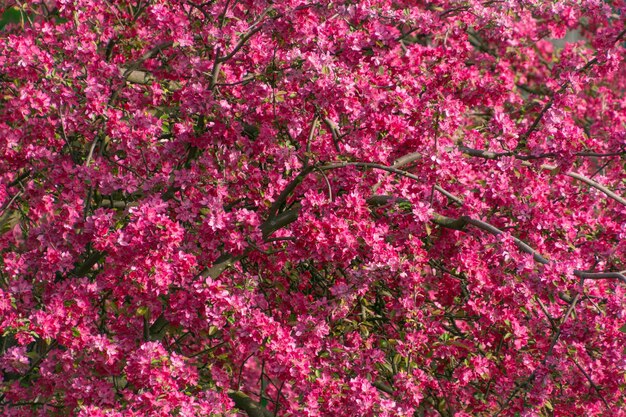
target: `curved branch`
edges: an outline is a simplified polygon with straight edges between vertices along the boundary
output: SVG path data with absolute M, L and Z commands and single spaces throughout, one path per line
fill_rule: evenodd
M 362 162 L 341 162 L 337 163 L 317 167 L 321 170 L 329 170 L 352 166 L 377 169 L 393 173 L 421 182 L 423 182 L 423 179 L 406 171 L 376 163 Z M 435 184 L 435 189 L 459 205 L 463 205 L 463 201 L 457 197 L 449 193 L 439 186 Z
M 533 255 L 533 259 L 537 262 L 545 265 L 551 262 L 548 260 L 527 244 L 521 240 L 513 236 L 511 237 L 521 251 Z M 462 217 L 461 219 L 474 226 L 480 229 L 488 232 L 496 236 L 505 232 L 492 225 L 486 222 L 474 219 L 467 217 Z
M 243 411 L 250 417 L 273 417 L 273 413 L 263 407 L 241 391 L 228 390 L 228 395 L 235 404 L 236 408 L 237 408 Z
M 517 159 L 525 161 L 557 157 L 558 153 L 546 153 L 535 155 L 522 154 L 510 151 L 504 152 L 496 152 L 471 148 L 462 145 L 457 148 L 464 154 L 471 156 L 494 160 L 504 157 L 513 157 Z M 626 155 L 626 148 L 619 151 L 605 153 L 589 151 L 583 151 L 574 153 L 573 155 L 581 157 L 600 157 L 600 158 Z
M 174 41 L 166 41 L 157 45 L 148 51 L 137 60 L 131 63 L 125 68 L 121 68 L 123 79 L 128 80 L 131 75 L 138 81 L 144 81 L 147 74 L 146 72 L 140 71 L 136 74 L 133 73 L 147 60 L 152 58 L 157 55 L 161 51 L 170 47 L 174 45 Z M 141 77 L 143 74 L 143 78 Z
M 340 151 L 339 145 L 340 139 L 340 134 L 337 125 L 330 119 L 326 117 L 322 120 L 326 125 L 330 131 L 333 139 L 333 143 L 336 151 L 339 153 Z
M 285 203 L 288 197 L 295 189 L 314 168 L 313 166 L 309 166 L 304 168 L 285 188 L 272 204 L 269 210 L 269 219 L 275 216 L 280 208 L 281 205 Z
M 458 218 L 451 218 L 437 213 L 433 213 L 431 221 L 439 226 L 455 230 L 463 231 L 468 224 L 496 236 L 505 233 L 500 229 L 487 222 L 466 216 L 462 216 Z M 268 239 L 275 231 L 287 226 L 297 220 L 301 208 L 301 204 L 296 204 L 290 209 L 272 217 L 260 225 L 264 240 Z M 616 272 L 612 271 L 606 272 L 596 272 L 575 270 L 571 273 L 584 280 L 589 279 L 593 280 L 606 279 L 617 279 L 622 282 L 626 283 L 626 271 Z M 215 278 L 235 262 L 243 258 L 245 254 L 235 258 L 229 255 L 224 255 L 218 259 L 212 267 L 205 270 L 200 274 L 204 277 L 210 276 Z M 517 247 L 523 252 L 532 255 L 535 262 L 545 265 L 552 263 L 532 247 L 517 237 L 511 236 Z M 347 163 L 327 165 L 318 169 L 327 170 L 352 165 L 379 168 L 392 172 L 399 171 L 410 178 L 415 176 L 393 168 L 371 163 Z M 371 206 L 379 206 L 389 203 L 407 201 L 406 199 L 382 195 L 374 195 L 366 200 Z
M 278 230 L 294 222 L 298 217 L 300 208 L 301 208 L 300 204 L 295 204 L 292 208 L 273 217 L 267 220 L 261 224 L 260 228 L 265 239 Z
M 432 220 L 434 223 L 444 227 L 456 230 L 464 230 L 465 226 L 469 224 L 475 227 L 497 236 L 504 232 L 491 224 L 486 222 L 465 216 L 455 219 L 440 215 L 435 213 Z M 597 280 L 602 279 L 617 279 L 626 284 L 626 278 L 625 271 L 619 272 L 592 272 L 588 271 L 574 270 L 572 274 L 584 280 L 587 279 Z M 533 255 L 533 259 L 540 264 L 547 265 L 551 262 L 530 246 L 516 237 L 512 236 L 511 238 L 522 252 Z
M 216 59 L 216 62 L 220 64 L 225 62 L 231 59 L 245 44 L 252 36 L 261 30 L 263 26 L 259 23 L 262 23 L 262 19 L 273 9 L 271 7 L 262 12 L 262 13 L 250 27 L 246 33 L 241 37 L 239 41 L 236 45 L 231 52 L 224 56 Z
M 500 153 L 469 148 L 462 146 L 458 149 L 466 155 L 493 160 L 508 156 L 523 160 L 522 165 L 529 167 L 534 166 L 527 160 L 536 158 L 523 156 L 512 152 Z M 563 175 L 565 175 L 580 181 L 600 191 L 613 200 L 618 202 L 623 205 L 626 205 L 626 199 L 613 192 L 606 187 L 591 179 L 575 172 L 568 172 Z M 540 166 L 541 169 L 553 171 L 557 168 L 557 166 L 546 164 Z
M 422 158 L 422 154 L 418 152 L 413 152 L 415 153 L 410 153 L 399 158 L 395 160 L 392 166 L 394 168 L 400 168 Z M 376 192 L 382 183 L 382 179 L 372 188 L 372 192 Z
M 536 129 L 549 109 L 554 105 L 555 96 L 562 93 L 570 86 L 572 82 L 571 80 L 567 80 L 561 85 L 559 89 L 548 101 L 533 121 L 530 127 L 520 136 L 517 148 L 518 150 L 526 146 L 527 140 Z M 576 70 L 576 73 L 582 73 L 598 63 L 598 57 L 596 56 L 588 62 L 582 67 Z M 614 41 L 613 44 L 617 44 L 626 33 L 626 29 L 619 33 L 619 34 Z
M 590 186 L 600 191 L 612 199 L 626 206 L 626 200 L 600 184 L 590 179 L 575 172 L 569 172 L 565 174 L 565 175 L 578 180 L 585 183 Z M 540 167 L 546 170 L 553 170 L 558 167 L 545 164 Z
M 393 166 L 394 168 L 398 168 L 402 167 L 422 158 L 422 154 L 418 152 L 414 152 L 403 156 L 399 158 L 394 162 Z

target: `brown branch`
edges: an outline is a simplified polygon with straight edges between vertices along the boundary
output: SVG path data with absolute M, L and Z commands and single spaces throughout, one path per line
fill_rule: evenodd
M 213 67 L 211 73 L 211 78 L 209 87 L 212 91 L 217 84 L 217 81 L 221 67 L 222 63 L 219 60 L 220 48 L 216 46 L 215 49 L 215 54 Z
M 576 366 L 585 377 L 591 386 L 596 392 L 604 404 L 607 410 L 611 412 L 611 408 L 601 392 L 600 388 L 596 385 L 588 374 L 584 369 L 574 358 L 570 357 L 570 358 L 574 363 Z
M 152 58 L 156 55 L 163 50 L 173 46 L 174 42 L 172 41 L 166 41 L 157 45 L 148 51 L 143 55 L 136 61 L 129 66 L 129 68 L 135 69 L 147 60 Z
M 433 223 L 440 225 L 440 226 L 456 230 L 464 230 L 465 226 L 469 224 L 480 229 L 488 232 L 496 236 L 505 232 L 486 222 L 478 220 L 465 216 L 455 219 L 440 215 L 435 213 L 432 219 Z M 584 280 L 587 279 L 595 280 L 604 279 L 618 279 L 626 284 L 626 271 L 618 272 L 592 272 L 588 271 L 574 270 L 572 274 Z M 545 265 L 551 262 L 530 246 L 518 238 L 511 236 L 512 239 L 521 251 L 533 255 L 533 259 L 537 262 Z
M 340 138 L 340 134 L 337 126 L 332 120 L 328 118 L 324 118 L 323 120 L 326 125 L 330 131 L 333 139 L 333 143 L 336 151 L 340 152 L 339 144 Z
M 466 216 L 462 216 L 458 218 L 451 218 L 434 212 L 431 221 L 436 224 L 443 227 L 455 230 L 464 230 L 468 224 L 496 236 L 505 233 L 492 224 Z M 301 206 L 297 204 L 289 210 L 263 223 L 260 227 L 263 233 L 265 240 L 274 232 L 292 223 L 297 220 Z M 626 277 L 625 272 L 592 272 L 588 271 L 574 270 L 573 274 L 582 279 L 590 279 L 594 280 L 605 279 L 618 279 L 626 284 Z M 520 250 L 525 253 L 532 255 L 534 260 L 541 264 L 546 265 L 551 262 L 526 243 L 516 237 L 510 236 Z M 376 206 L 383 205 L 392 202 L 400 202 L 408 200 L 391 196 L 375 195 L 367 199 L 368 204 Z M 331 169 L 337 167 L 337 164 L 320 167 L 320 169 Z
M 14 203 L 17 198 L 22 194 L 22 190 L 20 190 L 4 205 L 0 208 L 0 219 L 3 219 L 8 212 L 9 207 Z
M 578 180 L 585 183 L 590 186 L 600 191 L 612 199 L 626 206 L 626 200 L 600 184 L 582 175 L 575 172 L 567 172 L 565 175 Z M 556 166 L 544 164 L 540 167 L 545 170 L 553 170 L 557 168 Z
M 394 395 L 394 389 L 390 386 L 387 384 L 381 381 L 376 381 L 372 383 L 373 386 L 381 391 L 386 393 L 390 395 Z
M 128 202 L 121 200 L 116 200 L 102 199 L 98 205 L 100 207 L 106 208 L 123 209 L 130 206 L 137 206 L 137 203 Z
M 443 227 L 455 230 L 460 230 L 458 231 L 464 230 L 467 223 L 463 218 L 456 219 L 445 216 L 435 213 L 432 218 L 431 221 L 436 224 Z
M 13 187 L 17 185 L 24 179 L 28 177 L 32 172 L 32 171 L 28 169 L 18 175 L 15 179 L 7 184 L 7 188 Z
M 375 163 L 363 162 L 339 162 L 318 167 L 322 170 L 328 170 L 341 168 L 351 166 L 377 169 L 393 173 L 421 182 L 423 182 L 423 179 L 406 171 L 395 168 Z M 439 186 L 435 185 L 435 189 L 459 205 L 463 205 L 463 201 L 457 197 L 449 193 Z
M 70 272 L 69 275 L 79 277 L 83 276 L 90 271 L 93 266 L 100 260 L 105 253 L 99 251 L 95 251 L 80 265 Z
M 455 196 L 444 189 L 442 187 L 438 185 L 434 185 L 434 189 L 446 197 L 450 200 L 456 203 L 457 205 L 462 206 L 463 204 L 463 200 Z
M 393 196 L 385 195 L 373 195 L 366 200 L 367 203 L 372 206 L 381 206 L 385 205 L 389 203 L 404 202 L 410 202 L 406 199 Z
M 616 272 L 590 272 L 586 271 L 574 270 L 574 275 L 584 279 L 598 280 L 603 279 L 617 279 L 625 283 L 626 283 L 626 271 Z
M 240 85 L 246 85 L 255 80 L 256 76 L 253 74 L 249 74 L 243 77 L 240 81 L 236 81 L 228 83 L 217 83 L 217 82 L 213 85 L 221 87 L 223 86 L 226 87 Z
M 229 254 L 226 254 L 219 257 L 213 264 L 210 268 L 205 268 L 199 275 L 204 278 L 210 277 L 215 280 L 224 271 L 233 265 L 237 261 L 243 258 L 243 256 L 238 257 L 234 257 Z
M 140 66 L 147 60 L 152 58 L 163 50 L 173 46 L 173 41 L 166 41 L 155 46 L 135 61 L 129 64 L 128 66 L 120 68 L 121 75 L 124 81 L 128 81 L 139 84 L 146 84 L 149 82 L 148 73 L 143 71 L 137 71 Z M 114 91 L 109 99 L 109 105 L 115 102 L 122 88 L 122 86 Z
M 250 417 L 273 417 L 273 414 L 268 410 L 253 400 L 247 395 L 240 391 L 228 390 L 228 395 L 234 403 L 237 408 L 243 411 Z
M 520 149 L 526 146 L 527 140 L 537 127 L 548 110 L 553 106 L 555 95 L 563 93 L 568 88 L 572 81 L 568 80 L 563 83 L 559 89 L 544 106 L 540 112 L 536 117 L 530 127 L 520 136 L 517 147 L 516 149 Z M 577 73 L 582 73 L 598 63 L 598 58 L 596 56 L 581 68 L 575 71 Z M 619 42 L 622 37 L 626 34 L 626 30 L 623 30 L 616 38 L 613 43 L 615 44 Z
M 536 117 L 531 125 L 520 137 L 516 149 L 521 149 L 526 146 L 527 140 L 530 136 L 536 129 L 546 113 L 553 106 L 554 102 L 554 97 L 551 97 Z M 565 89 L 569 82 L 568 80 L 556 93 L 562 93 Z
M 144 71 L 136 71 L 145 61 L 154 57 L 163 50 L 173 46 L 173 41 L 166 41 L 155 46 L 135 61 L 131 63 L 126 67 L 120 69 L 120 70 L 125 81 L 141 84 L 146 84 L 149 80 L 148 78 L 149 74 Z
M 511 236 L 513 240 L 521 251 L 529 254 L 533 255 L 533 259 L 537 262 L 543 264 L 549 264 L 550 262 L 544 257 L 527 244 L 521 240 L 513 236 Z M 505 232 L 492 225 L 486 222 L 474 219 L 467 217 L 462 217 L 461 219 L 474 226 L 480 229 L 488 232 L 496 236 Z
M 273 217 L 277 214 L 279 210 L 281 205 L 285 203 L 288 197 L 295 189 L 306 177 L 309 173 L 313 171 L 314 167 L 310 166 L 304 168 L 285 188 L 281 193 L 275 200 L 269 209 L 269 218 Z
M 300 208 L 301 208 L 300 204 L 296 204 L 288 210 L 280 213 L 265 221 L 260 227 L 264 238 L 266 239 L 272 234 L 276 231 L 292 223 L 297 220 L 299 213 Z
M 131 83 L 136 84 L 144 85 L 149 83 L 152 78 L 150 73 L 146 71 L 138 70 L 130 70 L 126 68 L 120 67 L 119 71 L 122 76 L 127 81 Z
M 499 159 L 503 157 L 513 157 L 520 160 L 526 161 L 558 157 L 558 153 L 545 153 L 537 155 L 529 155 L 510 151 L 506 152 L 496 152 L 476 149 L 465 146 L 459 146 L 458 149 L 463 153 L 470 156 L 479 157 L 492 160 Z M 573 155 L 581 157 L 609 157 L 626 155 L 626 150 L 624 149 L 619 151 L 603 153 L 590 151 L 583 151 L 574 153 Z
M 319 117 L 315 116 L 313 119 L 309 133 L 306 145 L 306 152 L 308 155 L 311 151 L 311 145 L 318 127 Z
M 602 153 L 590 151 L 583 151 L 575 153 L 576 156 L 589 157 L 596 157 L 600 158 L 605 157 L 619 156 L 626 155 L 626 150 L 621 150 L 621 151 Z
M 331 184 L 327 176 L 323 171 L 316 167 L 315 169 L 321 174 L 324 179 L 327 186 L 328 193 L 328 197 L 331 202 L 333 199 L 333 193 Z
M 623 205 L 626 205 L 626 199 L 613 192 L 606 187 L 591 179 L 575 172 L 568 172 L 563 175 L 565 175 L 580 181 L 600 191 L 610 198 L 618 202 Z M 465 154 L 486 159 L 497 159 L 504 156 L 511 156 L 525 161 L 521 164 L 527 167 L 533 167 L 532 163 L 528 162 L 525 158 L 511 152 L 503 153 L 496 153 L 489 151 L 485 151 L 463 147 L 458 148 Z M 539 167 L 542 169 L 552 171 L 559 167 L 554 165 L 544 164 Z
M 422 158 L 422 154 L 418 152 L 413 152 L 415 153 L 410 153 L 399 158 L 395 160 L 392 166 L 394 168 L 400 168 Z M 382 179 L 372 188 L 372 192 L 376 192 L 382 183 Z
M 395 168 L 400 168 L 422 158 L 422 154 L 418 152 L 413 152 L 415 153 L 410 153 L 399 158 L 395 160 L 393 165 L 391 165 Z
M 218 85 L 217 81 L 222 64 L 233 58 L 236 53 L 240 50 L 251 37 L 262 29 L 264 27 L 259 23 L 262 23 L 263 19 L 272 9 L 271 7 L 262 12 L 262 13 L 250 27 L 246 33 L 242 36 L 231 52 L 224 56 L 220 56 L 220 49 L 217 45 L 215 48 L 215 54 L 213 66 L 212 68 L 209 88 L 212 90 Z M 228 2 L 224 9 L 224 13 L 226 13 Z M 224 15 L 220 18 L 223 22 Z
M 562 319 L 560 324 L 552 335 L 552 339 L 549 348 L 541 362 L 541 366 L 545 365 L 550 357 L 551 357 L 554 349 L 560 337 L 563 326 L 573 311 L 580 298 L 580 293 L 577 293 L 575 297 L 571 301 L 565 314 Z M 523 383 L 517 385 L 504 404 L 500 408 L 494 417 L 498 417 L 508 406 L 522 388 L 529 388 L 529 384 L 533 384 L 537 374 L 539 367 L 536 367 L 533 371 Z M 550 316 L 547 317 L 551 320 Z
M 231 59 L 245 44 L 252 36 L 261 30 L 263 26 L 259 23 L 262 23 L 262 19 L 273 9 L 270 7 L 263 11 L 262 13 L 250 27 L 246 33 L 242 36 L 232 51 L 223 57 L 217 59 L 216 62 L 221 64 Z
M 470 225 L 496 236 L 505 233 L 492 224 L 466 216 L 462 216 L 458 218 L 451 218 L 434 212 L 431 221 L 439 226 L 456 230 L 465 230 L 466 226 Z M 297 220 L 301 206 L 297 202 L 292 208 L 284 212 L 272 215 L 264 222 L 260 226 L 265 241 L 276 231 L 287 226 Z M 351 166 L 374 168 L 398 174 L 416 180 L 421 180 L 417 176 L 395 168 L 373 163 L 359 162 L 342 162 L 320 166 L 315 168 L 323 171 Z M 626 284 L 626 276 L 621 272 L 597 272 L 574 270 L 573 274 L 582 279 L 618 279 Z M 223 258 L 218 259 L 212 268 L 203 270 L 202 276 L 208 276 L 217 277 L 227 268 L 245 255 L 235 258 L 229 255 L 224 255 Z M 523 252 L 532 255 L 534 260 L 541 264 L 546 265 L 551 262 L 533 248 L 515 236 L 511 236 L 517 247 Z M 388 196 L 375 195 L 367 199 L 367 203 L 375 206 L 395 202 L 407 201 L 404 199 Z M 298 185 L 296 178 L 281 194 L 274 204 L 283 199 Z M 277 205 L 270 211 L 275 212 Z M 462 201 L 457 198 L 458 202 L 462 204 Z M 303 175 L 305 171 L 298 175 Z

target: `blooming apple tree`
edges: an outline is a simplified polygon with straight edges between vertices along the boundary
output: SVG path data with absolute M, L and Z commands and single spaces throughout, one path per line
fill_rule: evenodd
M 626 46 L 625 0 L 433 0 L 320 0 L 46 0 L 4 2 L 0 46 L 0 408 L 2 416 L 249 416 L 626 416 Z M 557 48 L 552 41 L 570 33 L 580 39 Z

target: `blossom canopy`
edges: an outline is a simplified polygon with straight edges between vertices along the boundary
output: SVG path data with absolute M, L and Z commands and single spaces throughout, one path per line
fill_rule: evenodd
M 437 0 L 430 2 L 402 0 L 132 0 L 0 1 L 0 342 L 0 414 L 7 417 L 236 416 L 249 417 L 626 416 L 626 3 L 622 0 Z

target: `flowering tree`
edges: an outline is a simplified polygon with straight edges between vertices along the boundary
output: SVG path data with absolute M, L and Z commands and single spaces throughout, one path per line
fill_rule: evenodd
M 0 42 L 0 413 L 5 416 L 567 416 L 626 416 L 626 164 L 625 1 L 461 0 L 411 1 L 203 0 L 47 0 L 5 3 Z M 582 38 L 559 49 L 549 41 L 574 31 Z

